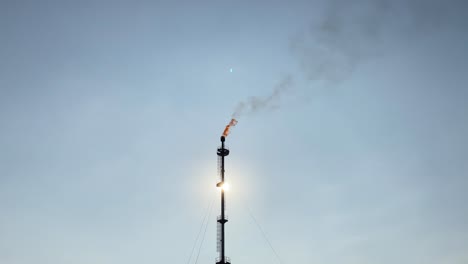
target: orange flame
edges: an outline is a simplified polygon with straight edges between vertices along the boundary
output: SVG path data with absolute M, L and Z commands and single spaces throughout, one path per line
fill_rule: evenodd
M 236 125 L 239 122 L 236 119 L 232 118 L 230 122 L 225 128 L 223 134 L 224 138 L 225 136 L 226 138 L 229 133 L 231 127 Z

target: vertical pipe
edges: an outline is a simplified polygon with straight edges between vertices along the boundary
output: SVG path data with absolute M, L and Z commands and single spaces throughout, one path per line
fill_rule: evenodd
M 224 188 L 221 188 L 221 218 L 223 222 L 222 221 L 221 230 L 221 260 L 223 264 L 225 261 L 225 234 L 224 227 L 225 221 L 224 223 L 225 215 L 225 197 Z M 221 181 L 224 185 L 224 175 L 225 171 L 224 166 L 224 156 L 223 154 L 221 161 Z M 222 148 L 223 152 L 225 148 L 224 145 L 224 140 L 222 140 Z
M 225 213 L 225 202 L 226 204 L 225 195 L 224 183 L 225 179 L 225 165 L 224 161 L 225 156 L 229 155 L 229 150 L 225 149 L 225 143 L 224 145 L 225 137 L 222 135 L 221 140 L 222 143 L 220 148 L 218 148 L 218 156 L 220 156 L 219 162 L 220 170 L 220 175 L 221 181 L 216 185 L 221 188 L 221 214 L 218 220 L 219 232 L 219 261 L 217 260 L 216 264 L 231 264 L 226 261 L 225 250 L 225 226 L 224 226 L 227 221 Z

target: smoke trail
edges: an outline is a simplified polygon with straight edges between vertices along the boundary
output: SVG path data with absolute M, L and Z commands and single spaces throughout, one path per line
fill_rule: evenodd
M 264 97 L 260 97 L 256 96 L 250 97 L 248 100 L 239 102 L 235 109 L 234 113 L 233 113 L 232 117 L 236 119 L 245 114 L 252 114 L 257 112 L 261 110 L 269 110 L 274 109 L 279 107 L 279 100 L 283 93 L 287 91 L 292 86 L 293 80 L 291 75 L 287 75 L 275 86 L 270 94 Z
M 308 31 L 295 37 L 291 42 L 290 46 L 292 53 L 298 60 L 299 65 L 306 79 L 310 81 L 320 81 L 336 83 L 346 80 L 355 71 L 356 67 L 366 60 L 378 54 L 380 46 L 379 41 L 381 37 L 383 27 L 390 7 L 387 2 L 382 0 L 372 1 L 367 0 L 355 1 L 342 1 L 337 0 L 331 1 L 324 13 L 324 17 L 317 23 L 312 24 Z
M 362 14 L 357 13 L 360 17 L 361 21 L 353 22 L 342 14 L 345 10 L 349 13 L 346 2 L 334 1 L 329 6 L 322 21 L 311 26 L 310 32 L 304 33 L 291 40 L 290 46 L 293 54 L 298 57 L 298 62 L 302 71 L 301 74 L 305 76 L 309 81 L 341 81 L 347 78 L 353 71 L 360 61 L 372 55 L 371 49 L 369 43 L 374 42 L 378 34 L 380 23 L 375 11 L 381 7 L 381 5 L 371 5 L 370 10 L 366 11 L 359 9 Z M 280 107 L 280 100 L 282 96 L 293 88 L 293 76 L 287 75 L 281 79 L 279 83 L 274 87 L 270 94 L 264 97 L 254 96 L 238 103 L 232 116 L 237 119 L 243 115 L 253 114 L 259 111 L 276 109 Z M 348 18 L 355 18 L 353 15 Z
M 335 84 L 345 81 L 361 65 L 370 59 L 384 53 L 384 42 L 410 39 L 414 40 L 423 35 L 432 33 L 436 30 L 456 28 L 463 31 L 468 25 L 468 20 L 465 13 L 468 8 L 468 1 L 460 0 L 449 0 L 445 1 L 431 0 L 409 0 L 405 1 L 395 0 L 358 0 L 354 1 L 342 0 L 329 0 L 321 18 L 310 26 L 307 31 L 301 33 L 292 38 L 290 44 L 290 50 L 293 56 L 297 58 L 301 76 L 310 82 L 320 82 L 324 84 Z M 280 100 L 282 96 L 293 88 L 293 76 L 289 75 L 282 78 L 280 82 L 274 87 L 270 94 L 264 97 L 252 97 L 238 103 L 232 116 L 236 119 L 243 115 L 254 114 L 261 110 L 272 110 L 280 107 Z
M 317 23 L 312 24 L 307 32 L 296 36 L 291 42 L 291 52 L 298 60 L 302 72 L 308 81 L 322 81 L 335 84 L 346 80 L 361 65 L 370 59 L 385 53 L 385 48 L 402 41 L 413 41 L 438 31 L 449 30 L 466 30 L 467 22 L 466 10 L 468 10 L 468 1 L 460 0 L 448 0 L 444 1 L 436 0 L 357 0 L 353 1 L 341 0 L 330 0 L 322 19 Z

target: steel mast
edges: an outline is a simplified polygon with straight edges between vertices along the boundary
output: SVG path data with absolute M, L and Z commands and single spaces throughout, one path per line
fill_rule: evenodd
M 225 228 L 224 226 L 226 222 L 228 222 L 227 216 L 225 214 L 225 187 L 224 189 L 225 179 L 224 158 L 229 155 L 229 150 L 225 148 L 224 141 L 225 143 L 225 136 L 221 136 L 221 147 L 217 148 L 218 162 L 218 173 L 220 176 L 220 182 L 218 182 L 216 186 L 221 188 L 221 215 L 217 217 L 217 251 L 219 252 L 219 256 L 216 260 L 216 264 L 230 264 L 230 259 L 225 256 Z

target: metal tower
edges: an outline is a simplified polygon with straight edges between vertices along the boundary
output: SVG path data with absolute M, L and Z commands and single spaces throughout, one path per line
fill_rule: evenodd
M 219 256 L 216 260 L 216 264 L 230 264 L 230 259 L 225 256 L 225 231 L 224 226 L 226 222 L 228 222 L 227 216 L 225 214 L 225 187 L 225 179 L 224 158 L 229 155 L 229 150 L 225 148 L 224 141 L 225 143 L 225 136 L 221 136 L 221 146 L 217 149 L 218 161 L 218 173 L 220 176 L 220 182 L 218 182 L 216 186 L 221 188 L 221 215 L 217 217 L 217 251 L 219 252 Z

